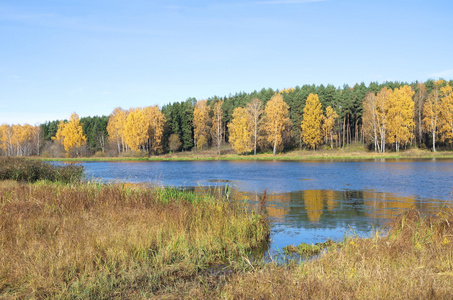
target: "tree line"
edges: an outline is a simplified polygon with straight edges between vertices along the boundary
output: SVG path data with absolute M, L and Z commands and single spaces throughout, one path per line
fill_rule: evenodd
M 352 143 L 363 143 L 376 152 L 395 151 L 415 146 L 436 149 L 440 147 L 446 149 L 453 146 L 453 118 L 452 81 L 430 80 L 423 83 L 416 82 L 411 84 L 395 82 L 359 84 L 337 88 L 332 85 L 309 85 L 281 90 L 264 89 L 250 93 L 239 93 L 223 97 L 215 96 L 201 101 L 194 98 L 168 104 L 160 109 L 156 106 L 129 109 L 115 108 L 109 116 L 80 117 L 74 113 L 69 120 L 56 120 L 36 126 L 1 124 L 0 129 L 0 149 L 2 155 L 9 156 L 33 155 L 58 156 L 64 153 L 68 156 L 114 155 L 153 155 L 169 152 L 199 150 L 214 147 L 219 155 L 222 145 L 228 142 L 237 153 L 276 152 L 303 148 L 316 150 L 324 145 L 328 148 L 341 148 Z

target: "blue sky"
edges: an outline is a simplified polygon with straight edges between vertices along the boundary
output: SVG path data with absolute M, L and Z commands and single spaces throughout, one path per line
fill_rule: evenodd
M 52 0 L 2 0 L 0 7 L 0 123 L 39 123 L 48 120 L 65 119 L 74 111 L 81 116 L 108 115 L 118 106 L 125 108 L 165 104 L 193 97 L 200 99 L 268 88 L 281 89 L 306 84 L 331 84 L 338 86 L 360 82 L 395 80 L 412 82 L 441 77 L 453 79 L 453 2 L 446 0 L 417 1 L 315 0 L 249 0 L 242 1 L 142 0 Z

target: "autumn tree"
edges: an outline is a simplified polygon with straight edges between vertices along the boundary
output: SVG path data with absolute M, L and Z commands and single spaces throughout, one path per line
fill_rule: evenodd
M 229 140 L 234 150 L 238 153 L 245 153 L 252 150 L 253 146 L 251 140 L 252 136 L 252 132 L 249 124 L 249 117 L 247 109 L 239 107 L 233 111 L 233 117 L 232 121 L 228 126 L 230 135 L 229 136 Z
M 371 92 L 367 94 L 365 99 L 363 103 L 363 113 L 362 120 L 363 124 L 362 131 L 363 129 L 364 140 L 368 141 L 371 140 L 373 141 L 375 152 L 377 152 L 380 147 L 380 143 L 378 141 L 378 131 L 377 118 L 376 113 L 377 115 L 376 102 L 376 95 Z
M 379 138 L 380 142 L 379 152 L 384 153 L 386 148 L 386 144 L 387 124 L 388 120 L 387 115 L 389 104 L 390 98 L 392 97 L 393 91 L 384 86 L 377 94 L 375 98 L 376 102 L 375 107 L 376 111 L 375 112 L 376 124 Z
M 248 123 L 252 130 L 251 131 L 253 142 L 254 155 L 256 155 L 257 147 L 257 141 L 259 129 L 261 122 L 262 121 L 261 116 L 263 112 L 263 106 L 262 101 L 257 98 L 253 98 L 247 105 L 246 109 L 248 116 Z
M 164 128 L 165 121 L 165 117 L 157 106 L 151 106 L 145 108 L 145 112 L 148 123 L 148 132 L 147 132 L 149 144 L 148 147 L 150 151 L 152 150 L 157 155 L 157 151 L 161 149 L 162 145 L 162 139 Z
M 208 143 L 209 125 L 208 126 L 209 118 L 209 108 L 206 100 L 201 100 L 196 103 L 194 110 L 193 124 L 194 128 L 194 139 L 196 147 L 201 150 L 204 144 Z
M 0 127 L 0 145 L 4 152 L 6 156 L 13 156 L 14 154 L 13 141 L 13 129 L 11 125 L 6 124 L 2 124 Z
M 61 143 L 64 147 L 67 156 L 70 156 L 73 151 L 75 152 L 76 156 L 80 156 L 80 148 L 84 145 L 86 141 L 86 137 L 83 133 L 82 125 L 80 122 L 79 117 L 76 113 L 72 113 L 69 120 L 70 121 L 66 122 L 61 121 L 58 126 L 58 130 L 55 137 L 53 139 Z
M 426 99 L 423 108 L 424 116 L 423 120 L 425 129 L 431 133 L 432 137 L 433 148 L 433 152 L 436 152 L 435 144 L 437 139 L 438 127 L 438 121 L 440 114 L 441 106 L 439 93 L 440 87 L 443 83 L 443 80 L 439 80 L 434 82 L 435 86 L 433 90 Z
M 172 151 L 177 151 L 181 148 L 182 144 L 182 143 L 178 135 L 176 134 L 171 134 L 169 138 L 169 149 Z
M 325 138 L 326 142 L 330 139 L 330 144 L 332 149 L 333 149 L 334 131 L 334 127 L 336 120 L 338 117 L 338 115 L 334 109 L 330 106 L 329 105 L 326 109 L 326 114 L 323 118 L 322 130 Z
M 4 155 L 9 156 L 22 156 L 39 155 L 41 134 L 41 130 L 40 126 L 34 126 L 27 124 L 24 125 L 16 124 L 11 125 L 3 124 L 0 127 L 0 147 L 3 151 Z
M 125 131 L 125 140 L 129 148 L 134 151 L 140 151 L 144 146 L 147 142 L 148 138 L 148 127 L 149 123 L 146 112 L 145 108 L 131 108 L 128 115 L 126 120 Z
M 268 142 L 273 145 L 273 155 L 275 155 L 278 147 L 281 145 L 283 145 L 284 135 L 289 132 L 291 123 L 289 117 L 289 107 L 283 100 L 283 96 L 280 94 L 275 94 L 267 103 L 265 109 L 265 118 L 263 127 L 266 132 Z
M 440 132 L 442 137 L 442 141 L 447 142 L 445 141 L 453 142 L 453 89 L 448 82 L 445 86 L 440 89 L 441 95 L 441 110 L 440 117 L 441 121 L 440 122 Z
M 323 117 L 322 109 L 321 104 L 319 101 L 318 95 L 314 94 L 310 94 L 307 99 L 303 112 L 303 119 L 301 123 L 301 133 L 302 139 L 305 144 L 309 145 L 310 148 L 315 149 L 320 143 L 322 139 L 321 128 L 321 124 Z
M 213 113 L 211 131 L 212 142 L 217 145 L 218 155 L 220 155 L 220 148 L 222 140 L 223 132 L 223 126 L 222 122 L 223 112 L 222 107 L 223 101 L 217 101 L 213 106 Z
M 386 136 L 387 140 L 390 144 L 395 144 L 396 151 L 399 151 L 401 144 L 406 144 L 411 141 L 414 135 L 413 133 L 415 125 L 414 120 L 414 102 L 412 97 L 414 93 L 408 85 L 395 89 L 388 101 L 386 130 L 387 130 Z
M 125 133 L 125 129 L 128 112 L 120 107 L 116 107 L 110 116 L 107 127 L 107 131 L 110 139 L 112 139 L 116 141 L 117 148 L 118 154 L 126 150 Z

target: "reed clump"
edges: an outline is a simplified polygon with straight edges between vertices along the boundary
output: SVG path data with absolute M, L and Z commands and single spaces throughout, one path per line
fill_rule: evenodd
M 54 165 L 42 161 L 15 157 L 0 157 L 0 180 L 11 180 L 31 182 L 35 182 L 41 180 L 46 180 L 54 182 L 58 181 L 59 182 L 67 183 L 79 181 L 83 180 L 84 172 L 83 167 L 79 165 L 70 164 L 62 166 L 63 165 Z
M 174 291 L 173 287 L 193 281 L 212 265 L 233 265 L 247 258 L 251 251 L 267 241 L 270 232 L 265 218 L 248 211 L 243 203 L 235 203 L 205 195 L 199 195 L 174 189 L 147 188 L 122 184 L 103 185 L 96 183 L 57 184 L 41 181 L 33 184 L 8 181 L 0 185 L 0 298 L 145 298 L 154 296 L 162 291 Z
M 341 244 L 335 242 L 331 240 L 327 240 L 327 241 L 320 243 L 312 244 L 302 243 L 297 246 L 289 245 L 285 247 L 282 249 L 285 254 L 297 254 L 302 257 L 307 258 L 312 256 L 317 255 L 326 250 L 331 250 L 334 248 L 340 247 Z

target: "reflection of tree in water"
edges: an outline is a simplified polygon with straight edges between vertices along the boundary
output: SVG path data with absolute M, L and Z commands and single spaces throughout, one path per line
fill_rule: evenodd
M 363 191 L 355 190 L 347 190 L 345 191 L 339 192 L 340 198 L 342 203 L 347 203 L 356 213 L 361 214 L 362 214 L 363 210 Z
M 446 203 L 432 199 L 418 199 L 414 196 L 404 197 L 393 194 L 372 191 L 348 190 L 343 191 L 325 190 L 303 190 L 286 193 L 267 193 L 265 207 L 261 206 L 262 192 L 249 192 L 240 190 L 230 186 L 227 191 L 230 200 L 241 201 L 248 201 L 250 209 L 258 213 L 263 213 L 278 222 L 282 221 L 300 226 L 308 225 L 317 227 L 332 228 L 339 226 L 357 226 L 367 227 L 375 220 L 389 219 L 400 214 L 406 210 L 414 208 L 427 213 L 437 213 Z M 197 186 L 192 189 L 198 193 L 209 193 L 217 197 L 225 196 L 225 187 L 209 187 Z
M 304 193 L 304 201 L 305 207 L 309 221 L 312 222 L 319 222 L 320 219 L 323 212 L 323 208 L 324 206 L 323 201 L 323 197 L 322 192 L 324 191 L 318 190 L 306 190 Z
M 338 193 L 338 192 L 331 190 L 327 190 L 325 191 L 325 195 L 327 202 L 327 208 L 329 211 L 333 211 L 337 205 Z
M 391 193 L 382 193 L 366 191 L 363 194 L 364 204 L 369 208 L 365 215 L 371 218 L 389 218 L 394 217 L 398 215 L 407 210 L 416 208 L 415 198 L 414 196 L 408 197 L 403 197 L 395 195 Z
M 269 217 L 274 218 L 282 219 L 289 213 L 291 205 L 291 199 L 292 201 L 291 194 L 289 193 L 280 193 L 278 194 L 268 194 L 267 197 L 267 201 L 265 201 L 269 204 L 266 206 L 266 210 Z

